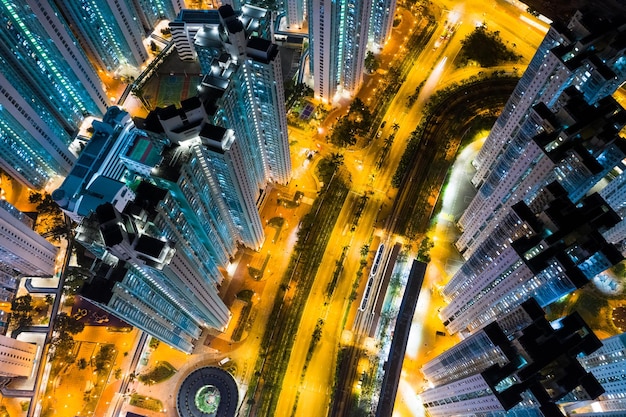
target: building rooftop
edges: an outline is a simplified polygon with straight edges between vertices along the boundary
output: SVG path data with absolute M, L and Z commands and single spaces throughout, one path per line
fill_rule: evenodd
M 175 20 L 175 22 L 184 22 L 190 24 L 220 24 L 220 18 L 219 13 L 216 9 L 210 10 L 204 10 L 182 9 L 179 14 Z

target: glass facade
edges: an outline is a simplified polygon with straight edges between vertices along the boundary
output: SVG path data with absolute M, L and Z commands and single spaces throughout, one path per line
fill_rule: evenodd
M 88 52 L 92 61 L 97 62 L 99 68 L 105 71 L 116 71 L 125 66 L 139 67 L 149 57 L 142 43 L 143 32 L 131 2 L 119 1 L 85 0 L 80 2 L 56 1 L 66 20 L 76 29 L 74 33 Z
M 41 189 L 55 174 L 66 175 L 74 161 L 74 157 L 67 148 L 84 117 L 88 115 L 101 116 L 106 108 L 107 102 L 100 82 L 93 68 L 66 24 L 59 17 L 58 10 L 50 3 L 31 0 L 19 2 L 4 0 L 0 2 L 0 89 L 0 118 L 3 161 L 2 165 L 15 177 L 32 188 Z

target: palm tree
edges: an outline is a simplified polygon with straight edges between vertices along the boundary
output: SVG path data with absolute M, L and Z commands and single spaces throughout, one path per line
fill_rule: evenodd
M 395 132 L 397 132 L 398 129 L 399 131 L 400 125 L 398 123 L 394 123 L 392 126 L 392 130 Z

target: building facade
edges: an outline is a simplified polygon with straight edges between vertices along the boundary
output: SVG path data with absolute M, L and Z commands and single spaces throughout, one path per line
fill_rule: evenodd
M 574 86 L 584 93 L 585 100 L 591 104 L 613 93 L 626 79 L 626 61 L 624 54 L 626 48 L 621 40 L 625 30 L 623 17 L 616 16 L 611 20 L 577 12 L 566 27 L 557 23 L 552 25 L 500 115 L 481 150 L 474 161 L 477 171 L 472 181 L 475 186 L 480 187 L 491 172 L 496 163 L 534 105 L 541 102 L 552 108 L 560 95 L 567 87 Z
M 334 1 L 328 0 L 310 0 L 308 9 L 310 64 L 310 70 L 313 76 L 314 90 L 315 97 L 329 103 L 335 99 L 336 94 L 345 94 L 353 96 L 357 93 L 363 82 L 363 68 L 367 47 L 372 5 L 372 0 L 361 1 L 349 0 Z
M 591 398 L 583 390 L 575 390 L 563 399 L 563 403 L 566 410 L 573 415 L 580 416 L 617 416 L 626 414 L 626 378 L 624 371 L 626 364 L 626 334 L 622 333 L 602 340 L 603 346 L 593 353 L 578 359 L 586 371 L 591 373 L 602 385 L 605 392 L 595 399 Z
M 442 290 L 448 304 L 441 312 L 441 317 L 449 332 L 475 332 L 530 297 L 534 297 L 543 307 L 584 285 L 596 275 L 621 261 L 626 253 L 624 211 L 626 146 L 621 132 L 626 124 L 626 112 L 609 94 L 626 78 L 623 37 L 626 25 L 585 16 L 577 13 L 567 28 L 552 27 L 511 97 L 476 159 L 477 171 L 473 181 L 479 186 L 476 195 L 459 220 L 463 232 L 455 244 L 467 260 Z
M 150 112 L 147 117 L 130 120 L 127 113 L 115 107 L 111 107 L 101 122 L 94 122 L 94 133 L 77 162 L 76 169 L 52 195 L 58 204 L 80 224 L 76 231 L 76 239 L 98 258 L 92 267 L 94 278 L 80 293 L 104 309 L 177 348 L 190 353 L 205 327 L 224 329 L 231 316 L 218 294 L 223 278 L 222 273 L 242 245 L 258 249 L 264 241 L 264 233 L 258 209 L 263 189 L 274 176 L 269 176 L 275 156 L 267 150 L 273 148 L 268 134 L 266 148 L 267 160 L 261 159 L 256 139 L 251 142 L 240 141 L 235 130 L 214 124 L 213 120 L 225 123 L 237 113 L 228 105 L 255 108 L 252 94 L 236 97 L 243 90 L 228 87 L 230 82 L 245 86 L 245 77 L 239 79 L 215 77 L 212 84 L 203 84 L 204 94 L 182 101 L 180 109 L 173 105 Z M 273 44 L 253 38 L 246 43 L 251 70 L 257 60 L 266 65 L 270 62 L 262 52 L 272 51 Z M 159 296 L 159 310 L 155 311 L 149 298 Z M 236 76 L 245 73 L 240 67 L 231 64 Z M 265 92 L 261 83 L 258 78 L 255 87 L 257 92 Z M 256 76 L 262 75 L 264 67 L 258 67 Z M 148 320 L 157 314 L 159 320 Z
M 82 49 L 66 23 L 60 17 L 60 13 L 50 2 L 29 1 L 19 2 L 3 2 L 0 6 L 0 17 L 3 22 L 0 32 L 0 106 L 0 130 L 3 142 L 0 148 L 0 167 L 13 177 L 31 188 L 42 189 L 48 181 L 56 175 L 67 175 L 75 159 L 68 146 L 86 115 L 102 116 L 108 104 L 101 82 Z
M 598 398 L 604 391 L 602 385 L 577 362 L 577 357 L 589 355 L 603 345 L 576 312 L 550 324 L 545 318 L 543 309 L 531 298 L 500 320 L 492 323 L 422 366 L 422 372 L 430 385 L 420 396 L 429 416 L 434 417 L 448 417 L 474 415 L 496 416 L 564 416 L 558 404 L 569 393 L 576 389 L 585 393 L 588 398 Z
M 623 256 L 617 248 L 602 236 L 602 231 L 610 229 L 620 222 L 620 218 L 599 194 L 593 194 L 574 204 L 567 196 L 566 190 L 556 182 L 544 188 L 532 206 L 521 202 L 513 206 L 499 226 L 458 271 L 443 288 L 442 293 L 448 303 L 440 312 L 441 319 L 449 332 L 473 333 L 532 297 L 543 307 L 585 285 L 596 275 L 623 260 Z
M 373 0 L 371 10 L 369 34 L 369 42 L 373 50 L 380 51 L 384 46 L 391 33 L 396 9 L 396 0 Z
M 63 16 L 73 30 L 74 34 L 97 68 L 103 71 L 112 72 L 120 72 L 129 67 L 137 70 L 148 58 L 148 54 L 143 42 L 144 34 L 140 19 L 132 1 L 116 0 L 107 0 L 103 1 L 89 0 L 78 2 L 57 1 L 56 3 Z
M 58 253 L 58 247 L 54 246 L 33 230 L 33 220 L 4 200 L 0 200 L 0 280 L 2 286 L 10 288 L 14 286 L 14 278 L 20 276 L 32 276 L 51 277 L 54 273 L 56 257 Z
M 97 208 L 95 213 L 85 220 L 77 230 L 77 239 L 99 257 L 92 267 L 95 276 L 80 290 L 81 295 L 100 307 L 183 352 L 191 353 L 204 328 L 225 329 L 231 314 L 218 296 L 215 283 L 208 279 L 180 247 L 184 242 L 178 244 L 167 240 L 156 226 L 153 207 L 152 213 L 132 204 L 127 213 L 120 213 L 110 204 L 103 204 Z M 138 198 L 142 201 L 154 196 L 155 188 L 148 186 L 138 192 Z M 143 191 L 153 194 L 143 196 Z
M 523 161 L 529 140 L 537 134 L 562 130 L 566 135 L 570 124 L 583 124 L 586 117 L 566 103 L 571 103 L 571 92 L 574 88 L 580 92 L 583 101 L 592 106 L 613 92 L 626 78 L 625 46 L 622 41 L 626 27 L 621 21 L 612 22 L 577 13 L 566 28 L 556 24 L 552 26 L 514 91 L 473 163 L 477 169 L 472 181 L 478 188 L 478 193 L 458 222 L 463 232 L 457 243 L 457 248 L 463 253 L 473 245 L 480 244 L 481 240 L 489 234 L 490 222 L 498 217 L 487 212 L 492 207 L 507 206 L 503 199 L 515 194 L 515 198 L 521 198 L 532 179 L 525 175 L 542 176 L 538 169 L 525 168 L 529 174 L 518 175 L 512 168 Z M 558 126 L 550 126 L 555 121 Z
M 32 373 L 37 351 L 37 345 L 21 341 L 2 335 L 0 335 L 0 378 L 29 377 Z
M 291 29 L 298 29 L 302 28 L 304 21 L 306 17 L 306 0 L 287 0 L 284 5 L 287 22 L 287 27 Z
M 144 33 L 150 33 L 155 27 L 160 20 L 174 20 L 177 15 L 185 6 L 185 0 L 134 0 L 132 3 L 143 28 Z
M 291 177 L 291 165 L 280 55 L 280 49 L 271 39 L 271 17 L 266 9 L 245 5 L 238 12 L 229 6 L 223 6 L 218 9 L 194 13 L 183 11 L 179 16 L 180 29 L 173 34 L 178 50 L 180 38 L 180 48 L 189 59 L 197 59 L 205 76 L 199 88 L 199 94 L 204 103 L 215 103 L 205 107 L 212 123 L 233 130 L 241 148 L 250 179 L 254 185 L 257 200 L 264 197 L 262 191 L 268 183 L 287 184 Z
M 611 97 L 607 97 L 592 105 L 586 102 L 582 92 L 571 86 L 561 94 L 552 110 L 542 103 L 533 106 L 524 122 L 471 202 L 458 222 L 464 226 L 463 233 L 455 244 L 467 260 L 486 237 L 496 228 L 510 206 L 520 201 L 531 202 L 542 187 L 553 181 L 558 181 L 566 190 L 571 201 L 578 201 L 594 187 L 603 188 L 617 178 L 613 170 L 622 170 L 626 147 L 620 131 L 626 124 L 626 111 Z M 613 199 L 617 210 L 624 204 Z M 620 180 L 615 184 L 619 190 Z

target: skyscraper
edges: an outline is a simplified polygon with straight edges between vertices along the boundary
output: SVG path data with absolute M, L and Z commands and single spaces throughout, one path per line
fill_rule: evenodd
M 623 415 L 626 411 L 626 378 L 624 374 L 626 363 L 626 334 L 622 333 L 602 340 L 603 346 L 591 354 L 577 358 L 585 370 L 593 375 L 600 382 L 605 392 L 595 399 L 589 397 L 585 391 L 576 389 L 566 396 L 562 400 L 565 409 L 569 412 L 575 413 L 576 416 L 602 416 L 617 417 Z
M 228 169 L 216 172 L 224 163 L 229 168 L 230 161 L 218 160 L 226 151 L 209 149 L 205 144 L 209 139 L 219 143 L 230 140 L 229 133 L 221 127 L 217 133 L 206 127 L 206 114 L 197 98 L 183 103 L 183 107 L 160 109 L 150 114 L 147 119 L 136 119 L 142 129 L 138 129 L 125 112 L 115 107 L 110 108 L 102 122 L 95 122 L 93 136 L 77 162 L 76 167 L 53 196 L 63 210 L 80 223 L 76 230 L 76 241 L 85 246 L 96 258 L 92 268 L 94 276 L 80 293 L 105 310 L 146 331 L 169 344 L 187 352 L 191 351 L 203 328 L 210 327 L 221 329 L 229 322 L 230 314 L 218 295 L 218 288 L 224 278 L 219 267 L 225 267 L 237 249 L 237 244 L 246 238 L 249 225 L 241 204 L 229 211 L 230 196 L 240 196 L 232 186 L 234 178 L 221 176 L 232 174 Z
M 2 335 L 0 335 L 0 386 L 3 386 L 5 381 L 9 378 L 20 377 L 29 377 L 32 373 L 37 351 L 37 345 L 21 341 Z
M 4 200 L 0 200 L 0 281 L 8 286 L 13 286 L 11 277 L 22 276 L 36 276 L 49 277 L 54 274 L 55 262 L 58 251 L 57 247 L 53 245 L 33 230 L 33 220 Z
M 153 30 L 157 23 L 161 20 L 173 20 L 185 5 L 185 0 L 135 0 L 131 3 L 135 6 L 136 15 L 139 19 L 143 27 L 144 33 L 148 33 Z
M 610 22 L 577 12 L 566 29 L 557 23 L 552 26 L 506 105 L 474 162 L 478 169 L 471 182 L 479 187 L 477 195 L 458 222 L 464 232 L 457 244 L 462 253 L 473 244 L 480 243 L 481 237 L 489 234 L 482 232 L 496 216 L 488 212 L 506 204 L 500 199 L 513 192 L 519 194 L 524 191 L 520 186 L 521 180 L 526 178 L 523 174 L 507 169 L 526 156 L 523 152 L 526 142 L 536 134 L 546 131 L 553 131 L 547 120 L 532 110 L 537 103 L 543 103 L 545 108 L 557 113 L 569 101 L 568 94 L 562 94 L 570 85 L 579 90 L 588 104 L 593 105 L 606 96 L 611 94 L 626 78 L 626 61 L 624 54 L 626 47 L 621 40 L 626 32 L 623 22 Z M 560 128 L 567 129 L 568 121 L 560 121 Z M 495 184 L 499 184 L 499 192 L 494 192 Z
M 170 216 L 175 217 L 174 213 L 182 209 L 188 223 L 196 218 L 198 231 L 196 235 L 206 234 L 207 245 L 216 264 L 225 267 L 237 251 L 239 243 L 257 250 L 265 239 L 257 205 L 258 191 L 256 183 L 252 182 L 246 162 L 251 157 L 245 154 L 248 150 L 241 147 L 233 131 L 208 123 L 209 117 L 205 109 L 214 107 L 214 103 L 205 106 L 197 97 L 183 101 L 181 109 L 170 107 L 156 110 L 145 119 L 136 119 L 137 125 L 151 136 L 170 141 L 176 147 L 175 158 L 165 154 L 157 169 L 151 170 L 150 177 L 161 187 L 172 190 L 172 202 L 177 208 L 170 208 Z
M 324 0 L 310 0 L 309 5 L 309 34 L 310 66 L 313 76 L 315 97 L 327 102 L 333 101 L 336 94 L 356 94 L 363 81 L 363 68 L 369 34 L 372 0 L 359 1 L 353 0 L 342 0 L 338 1 Z
M 369 42 L 372 46 L 372 49 L 382 49 L 391 33 L 396 7 L 396 0 L 373 0 L 371 10 L 369 34 Z
M 205 76 L 199 88 L 199 95 L 205 103 L 215 102 L 214 110 L 207 109 L 212 124 L 233 130 L 241 148 L 250 179 L 255 186 L 255 198 L 263 198 L 262 191 L 268 182 L 283 184 L 289 183 L 291 172 L 291 162 L 288 143 L 288 135 L 279 47 L 271 41 L 271 20 L 267 10 L 245 4 L 240 12 L 224 5 L 217 10 L 195 12 L 184 10 L 178 17 L 172 30 L 177 49 L 185 52 L 186 57 L 197 57 Z
M 32 188 L 41 189 L 54 175 L 67 175 L 76 157 L 67 148 L 85 115 L 102 115 L 107 107 L 107 101 L 100 80 L 77 41 L 55 7 L 48 2 L 28 0 L 20 2 L 8 1 L 0 3 L 0 17 L 3 22 L 0 34 L 0 131 L 3 142 L 0 146 L 0 167 L 16 179 Z
M 626 59 L 624 54 L 626 47 L 622 41 L 626 30 L 623 16 L 615 15 L 611 20 L 588 13 L 584 14 L 579 11 L 572 18 L 566 27 L 559 23 L 553 23 L 511 96 L 474 162 L 477 171 L 472 181 L 475 186 L 481 186 L 496 165 L 496 162 L 525 120 L 531 107 L 541 101 L 551 109 L 561 92 L 572 85 L 584 93 L 585 100 L 591 104 L 613 93 L 626 79 Z
M 450 332 L 474 332 L 532 296 L 543 306 L 584 285 L 597 274 L 621 261 L 626 253 L 624 218 L 625 170 L 626 145 L 620 133 L 626 124 L 626 111 L 608 95 L 626 78 L 624 54 L 626 25 L 594 18 L 577 13 L 565 29 L 556 24 L 549 32 L 508 102 L 476 160 L 477 172 L 473 179 L 479 186 L 477 194 L 459 220 L 463 232 L 456 244 L 467 261 L 444 288 L 443 293 L 449 304 L 440 312 L 444 323 Z
M 597 398 L 604 390 L 596 378 L 589 374 L 577 360 L 577 355 L 589 355 L 603 345 L 576 312 L 550 324 L 544 317 L 544 312 L 534 300 L 530 299 L 508 314 L 465 339 L 423 366 L 422 371 L 431 387 L 419 395 L 430 417 L 446 417 L 471 415 L 506 416 L 563 416 L 557 404 L 570 392 L 576 389 L 590 398 Z
M 586 102 L 582 92 L 571 86 L 560 95 L 552 111 L 543 102 L 533 106 L 516 134 L 501 156 L 459 221 L 464 226 L 463 233 L 455 244 L 467 260 L 481 243 L 499 224 L 509 207 L 519 201 L 531 202 L 542 187 L 553 181 L 559 182 L 566 189 L 571 201 L 578 201 L 595 186 L 603 186 L 616 179 L 613 169 L 620 169 L 626 152 L 626 144 L 620 136 L 620 131 L 626 124 L 626 112 L 612 97 L 606 97 L 593 105 Z
M 284 3 L 285 7 L 287 26 L 291 29 L 298 29 L 302 27 L 305 17 L 305 10 L 306 2 L 303 0 L 288 0 Z
M 149 208 L 135 205 L 128 207 L 129 213 L 120 213 L 109 203 L 99 206 L 93 214 L 83 222 L 77 230 L 77 239 L 100 257 L 92 268 L 94 275 L 79 293 L 100 307 L 157 338 L 187 353 L 191 353 L 204 328 L 210 327 L 222 329 L 228 324 L 230 313 L 217 294 L 216 287 L 181 247 L 187 242 L 175 242 L 165 239 L 155 223 L 155 207 Z M 139 202 L 148 201 L 159 195 L 153 187 L 147 185 L 142 189 L 138 189 Z M 162 195 L 166 192 L 160 189 Z
M 448 303 L 439 313 L 448 332 L 475 332 L 532 297 L 543 307 L 584 285 L 596 275 L 622 260 L 623 256 L 615 246 L 607 242 L 600 232 L 609 229 L 619 222 L 620 218 L 598 194 L 593 194 L 574 204 L 567 196 L 565 189 L 557 183 L 552 183 L 544 189 L 532 206 L 519 202 L 511 208 L 500 224 L 443 288 L 442 292 Z
M 122 70 L 129 66 L 135 69 L 141 66 L 149 57 L 143 42 L 144 34 L 142 26 L 132 1 L 106 0 L 86 0 L 79 2 L 72 2 L 56 0 L 57 5 L 84 49 L 99 69 L 105 71 L 115 71 Z

